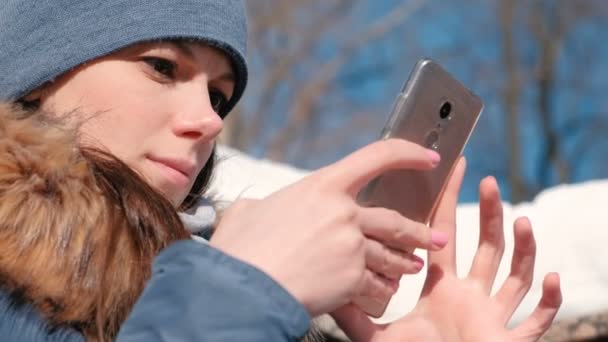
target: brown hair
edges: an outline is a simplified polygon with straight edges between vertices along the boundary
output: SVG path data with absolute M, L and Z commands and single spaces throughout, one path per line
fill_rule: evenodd
M 152 260 L 159 251 L 173 241 L 190 238 L 171 203 L 151 187 L 124 163 L 106 152 L 91 148 L 78 148 L 73 131 L 56 124 L 45 115 L 34 115 L 0 104 L 0 252 L 0 286 L 10 294 L 15 303 L 29 303 L 39 310 L 52 327 L 69 326 L 80 330 L 90 340 L 104 340 L 113 339 L 150 277 Z

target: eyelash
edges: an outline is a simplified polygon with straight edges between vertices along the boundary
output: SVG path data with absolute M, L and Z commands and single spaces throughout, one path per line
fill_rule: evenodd
M 167 80 L 174 80 L 176 77 L 177 67 L 178 69 L 177 63 L 167 59 L 158 57 L 144 57 L 143 61 L 147 63 L 153 70 Z M 227 97 L 218 89 L 210 88 L 209 91 L 209 96 L 212 108 L 219 115 L 223 118 L 225 114 L 223 110 L 228 101 Z
M 223 118 L 225 116 L 224 109 L 228 101 L 227 97 L 220 91 L 216 89 L 212 88 L 210 88 L 209 92 L 209 96 L 211 104 L 211 105 L 215 112 Z M 215 99 L 213 98 L 217 96 L 218 97 L 214 100 Z
M 154 57 L 144 57 L 143 60 L 145 62 L 157 73 L 163 76 L 163 78 L 174 80 L 175 78 L 177 68 L 177 64 L 174 62 L 164 58 Z

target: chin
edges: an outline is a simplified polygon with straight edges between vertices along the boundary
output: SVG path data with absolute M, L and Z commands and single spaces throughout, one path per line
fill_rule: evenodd
M 174 208 L 178 208 L 186 197 L 186 194 L 182 194 L 181 190 L 180 192 L 179 192 L 174 189 L 170 189 L 172 188 L 168 186 L 164 186 L 162 187 L 158 187 L 157 190 L 167 201 L 171 203 Z

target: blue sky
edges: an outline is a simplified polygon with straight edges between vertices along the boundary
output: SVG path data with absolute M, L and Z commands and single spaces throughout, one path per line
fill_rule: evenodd
M 284 161 L 300 167 L 312 169 L 327 164 L 376 139 L 385 121 L 395 96 L 418 58 L 429 57 L 436 60 L 479 95 L 485 101 L 485 110 L 465 152 L 470 163 L 461 200 L 477 200 L 477 182 L 486 175 L 496 175 L 504 195 L 509 199 L 510 185 L 508 181 L 506 156 L 509 149 L 505 134 L 505 112 L 502 93 L 507 75 L 501 59 L 503 43 L 495 2 L 476 0 L 449 1 L 431 0 L 388 34 L 359 48 L 341 69 L 335 82 L 319 101 L 320 118 L 306 136 L 298 138 Z M 571 170 L 570 182 L 580 182 L 588 179 L 608 177 L 608 96 L 604 95 L 608 88 L 608 47 L 604 43 L 608 35 L 608 17 L 588 16 L 578 21 L 568 31 L 558 51 L 555 86 L 550 99 L 551 127 L 558 134 L 562 155 Z M 521 172 L 527 184 L 536 191 L 557 183 L 556 172 L 542 172 L 540 167 L 545 143 L 541 135 L 538 107 L 539 94 L 535 74 L 538 68 L 539 49 L 527 26 L 525 5 L 521 5 L 515 32 L 518 65 L 522 74 L 522 83 L 519 91 L 520 139 L 523 166 Z M 342 28 L 342 34 L 333 34 L 319 40 L 312 55 L 320 60 L 330 59 L 342 44 L 402 2 L 394 0 L 361 1 L 351 14 L 352 27 Z M 342 137 L 330 147 L 314 153 L 303 152 L 299 147 L 311 140 L 324 138 L 354 120 L 353 109 L 370 116 L 366 127 Z M 289 104 L 279 102 L 268 108 L 269 123 L 268 134 L 285 122 L 285 111 Z M 304 63 L 293 71 L 293 77 L 304 77 L 313 70 L 315 63 Z M 265 156 L 267 144 L 262 139 L 247 151 L 258 156 Z M 275 90 L 287 98 L 291 90 L 285 85 Z M 253 71 L 253 79 L 263 73 L 264 68 Z

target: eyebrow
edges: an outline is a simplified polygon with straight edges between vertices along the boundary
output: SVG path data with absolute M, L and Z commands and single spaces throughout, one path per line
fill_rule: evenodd
M 182 52 L 184 54 L 193 59 L 194 59 L 195 56 L 193 51 L 192 50 L 188 45 L 181 41 L 173 41 L 168 41 L 168 43 L 172 45 Z
M 175 47 L 181 52 L 188 57 L 193 60 L 195 59 L 195 54 L 189 45 L 181 41 L 170 41 L 169 43 Z M 223 74 L 216 78 L 217 80 L 224 81 L 228 81 L 235 82 L 235 75 L 230 71 Z

